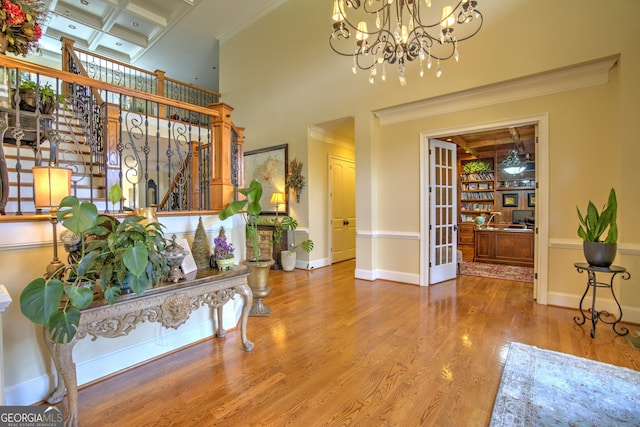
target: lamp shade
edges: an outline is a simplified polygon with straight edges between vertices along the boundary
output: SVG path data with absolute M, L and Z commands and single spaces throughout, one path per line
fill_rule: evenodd
M 271 196 L 270 203 L 276 205 L 284 204 L 285 202 L 285 197 L 284 193 L 280 192 L 273 192 Z
M 32 168 L 34 184 L 34 200 L 36 209 L 45 208 L 50 208 L 57 207 L 63 198 L 70 194 L 72 173 L 71 169 L 58 167 L 51 167 L 37 166 Z

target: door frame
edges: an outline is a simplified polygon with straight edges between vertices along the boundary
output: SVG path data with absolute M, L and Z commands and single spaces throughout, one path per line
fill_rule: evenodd
M 533 297 L 541 304 L 547 304 L 548 296 L 548 256 L 549 222 L 549 123 L 548 112 L 533 115 L 501 119 L 501 120 L 456 126 L 450 128 L 424 131 L 420 133 L 420 258 L 419 286 L 429 286 L 429 253 L 431 245 L 429 239 L 429 203 L 428 190 L 430 185 L 429 178 L 429 161 L 428 157 L 429 139 L 434 138 L 444 138 L 451 135 L 470 133 L 487 130 L 534 124 L 537 130 L 537 141 L 535 147 L 536 169 L 536 203 L 535 210 L 536 224 L 534 256 L 534 278 Z

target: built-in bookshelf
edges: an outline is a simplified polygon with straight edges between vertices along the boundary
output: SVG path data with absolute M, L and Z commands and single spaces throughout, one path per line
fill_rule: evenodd
M 459 181 L 460 187 L 459 198 L 460 206 L 459 213 L 461 222 L 472 222 L 477 215 L 490 212 L 494 209 L 495 195 L 495 183 L 494 158 L 485 158 L 483 159 L 475 159 L 460 162 L 460 177 Z

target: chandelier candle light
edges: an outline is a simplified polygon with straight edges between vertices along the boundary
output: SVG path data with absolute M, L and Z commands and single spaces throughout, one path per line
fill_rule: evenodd
M 420 65 L 419 75 L 423 77 L 425 63 L 429 70 L 436 60 L 436 76 L 440 77 L 442 73 L 440 62 L 451 58 L 459 59 L 458 43 L 476 35 L 482 26 L 483 18 L 477 7 L 477 0 L 459 0 L 455 6 L 444 5 L 440 16 L 438 7 L 431 5 L 439 0 L 377 0 L 333 0 L 333 30 L 330 37 L 330 46 L 337 54 L 353 57 L 352 71 L 356 74 L 358 69 L 369 71 L 369 83 L 374 83 L 380 67 L 380 79 L 386 80 L 386 63 L 397 64 L 400 84 L 404 86 L 407 81 L 405 71 L 406 62 L 419 59 Z

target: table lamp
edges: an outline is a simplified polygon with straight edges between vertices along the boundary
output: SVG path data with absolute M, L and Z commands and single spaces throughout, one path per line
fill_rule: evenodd
M 278 213 L 279 205 L 284 204 L 285 202 L 285 197 L 284 193 L 275 191 L 277 192 L 273 192 L 270 199 L 270 203 L 275 205 L 276 209 L 276 218 L 278 217 Z
M 46 268 L 46 277 L 52 277 L 56 271 L 64 265 L 58 258 L 57 227 L 58 220 L 56 214 L 57 209 L 62 199 L 70 194 L 72 173 L 71 169 L 52 166 L 48 167 L 44 166 L 36 166 L 32 168 L 33 175 L 34 195 L 34 203 L 36 209 L 50 208 L 50 220 L 52 224 L 53 232 L 53 259 Z

